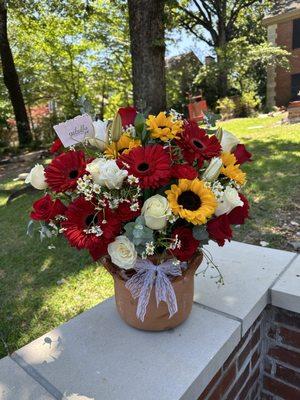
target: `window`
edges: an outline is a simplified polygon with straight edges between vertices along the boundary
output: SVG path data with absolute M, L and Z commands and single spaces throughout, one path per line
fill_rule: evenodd
M 291 88 L 291 96 L 292 100 L 295 100 L 300 98 L 300 73 L 298 74 L 296 74 L 292 75 Z
M 296 19 L 294 20 L 293 21 L 293 49 L 300 48 L 300 19 Z

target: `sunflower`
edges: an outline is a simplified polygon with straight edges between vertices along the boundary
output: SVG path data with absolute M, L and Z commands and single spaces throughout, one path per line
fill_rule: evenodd
M 176 139 L 181 139 L 178 135 L 182 130 L 183 121 L 178 120 L 174 121 L 171 116 L 166 116 L 166 112 L 161 112 L 156 116 L 150 114 L 146 122 L 147 128 L 151 133 L 151 138 L 159 139 L 165 142 L 169 140 Z
M 197 178 L 193 180 L 180 179 L 178 185 L 172 185 L 170 190 L 167 190 L 166 192 L 170 207 L 174 214 L 178 215 L 182 218 L 195 225 L 203 224 L 207 222 L 207 219 L 213 215 L 217 205 L 216 199 L 212 191 L 205 186 L 204 182 Z
M 237 165 L 237 160 L 234 154 L 226 152 L 223 152 L 221 155 L 222 163 L 223 161 L 223 166 L 220 171 L 220 173 L 237 182 L 238 184 L 242 185 L 245 183 L 246 177 L 246 173 L 242 172 L 238 163 Z
M 106 147 L 105 153 L 108 158 L 112 158 L 114 159 L 118 157 L 118 155 L 123 154 L 127 154 L 132 148 L 140 146 L 141 144 L 140 140 L 131 138 L 128 134 L 123 134 L 118 141 L 117 144 L 113 143 L 112 143 Z

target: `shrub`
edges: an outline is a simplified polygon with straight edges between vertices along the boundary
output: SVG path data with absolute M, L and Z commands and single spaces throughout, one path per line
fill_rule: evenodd
M 234 117 L 235 113 L 236 105 L 234 101 L 230 98 L 228 97 L 224 97 L 226 98 L 219 99 L 217 102 L 217 106 L 216 108 L 220 113 L 222 117 L 222 119 L 228 119 Z
M 236 116 L 241 117 L 248 117 L 254 114 L 261 103 L 259 99 L 253 91 L 249 91 L 251 92 L 243 92 L 241 96 L 237 98 L 235 104 L 236 104 L 236 108 L 235 112 Z

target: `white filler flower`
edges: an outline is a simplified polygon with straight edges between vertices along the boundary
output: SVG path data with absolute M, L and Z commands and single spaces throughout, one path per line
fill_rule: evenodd
M 110 243 L 108 246 L 108 253 L 110 256 L 113 263 L 118 266 L 125 269 L 129 269 L 133 268 L 136 262 L 137 257 L 137 253 L 134 245 L 126 236 L 122 235 L 116 237 L 114 242 Z
M 225 190 L 223 195 L 218 201 L 218 206 L 215 212 L 215 215 L 218 216 L 225 214 L 227 214 L 235 208 L 239 206 L 243 206 L 243 202 L 240 198 L 237 190 L 234 188 L 228 186 Z
M 120 169 L 114 160 L 106 160 L 102 158 L 97 158 L 87 165 L 86 169 L 92 176 L 93 181 L 101 186 L 105 186 L 109 189 L 120 189 L 122 185 L 123 181 L 129 173 L 125 170 Z
M 43 165 L 37 164 L 33 167 L 28 175 L 25 180 L 25 183 L 29 183 L 35 188 L 39 190 L 43 190 L 47 188 L 47 184 L 45 180 L 44 169 Z
M 162 229 L 166 226 L 168 218 L 171 214 L 171 209 L 170 211 L 168 200 L 164 197 L 158 194 L 156 194 L 146 200 L 143 206 L 142 210 L 142 214 L 145 219 L 146 226 L 154 230 L 158 230 Z

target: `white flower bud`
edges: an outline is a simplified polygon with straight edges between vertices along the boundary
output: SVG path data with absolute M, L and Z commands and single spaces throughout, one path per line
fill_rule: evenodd
M 47 188 L 47 182 L 45 181 L 44 168 L 41 164 L 37 164 L 33 167 L 28 175 L 25 180 L 25 183 L 29 183 L 35 188 L 39 190 L 43 190 Z

